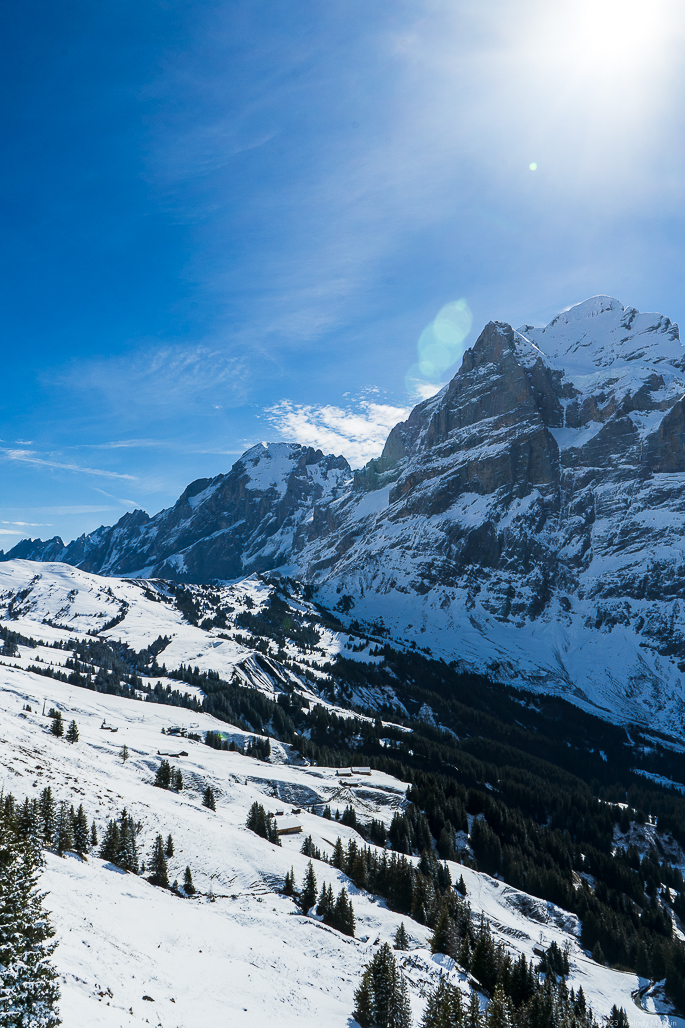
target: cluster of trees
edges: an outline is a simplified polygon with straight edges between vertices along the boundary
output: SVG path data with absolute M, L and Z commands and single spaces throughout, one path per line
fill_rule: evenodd
M 275 816 L 270 812 L 267 813 L 264 807 L 256 800 L 251 807 L 246 822 L 246 827 L 258 835 L 277 845 L 281 845 L 277 832 Z
M 237 626 L 249 631 L 258 638 L 270 638 L 278 644 L 279 651 L 283 651 L 288 640 L 294 643 L 304 652 L 312 649 L 321 641 L 321 635 L 316 626 L 314 618 L 295 615 L 284 599 L 273 591 L 268 601 L 255 615 L 246 610 L 238 614 L 235 620 Z
M 56 845 L 59 830 L 63 838 L 68 832 L 60 822 L 69 822 L 70 830 L 77 819 L 79 825 L 86 821 L 82 806 L 76 814 L 68 804 L 56 805 L 50 790 L 43 790 L 40 800 L 26 800 L 19 806 L 11 793 L 0 800 L 0 961 L 2 985 L 0 992 L 0 1024 L 52 1028 L 61 1023 L 57 1006 L 59 998 L 58 977 L 51 960 L 55 948 L 54 931 L 43 907 L 44 894 L 38 888 L 38 879 L 43 863 L 42 848 L 44 844 Z
M 324 923 L 349 936 L 354 938 L 355 930 L 355 920 L 353 906 L 344 886 L 335 898 L 332 886 L 323 884 L 320 893 L 317 893 L 317 881 L 312 862 L 310 859 L 299 896 L 300 905 L 306 915 L 316 903 L 316 914 L 322 918 Z M 294 894 L 294 877 L 292 871 L 286 877 L 283 891 L 290 896 Z
M 160 764 L 157 770 L 154 783 L 155 787 L 177 791 L 183 790 L 183 778 L 181 769 L 171 765 L 167 759 L 163 759 Z
M 125 870 L 137 875 L 140 871 L 138 847 L 136 840 L 142 829 L 142 824 L 134 821 L 125 808 L 117 819 L 110 820 L 106 827 L 100 850 L 100 856 L 104 859 Z
M 361 982 L 355 993 L 355 1003 L 354 1016 L 362 1028 L 411 1028 L 412 1021 L 406 980 L 398 968 L 396 959 L 389 944 L 385 943 L 369 962 L 363 973 Z

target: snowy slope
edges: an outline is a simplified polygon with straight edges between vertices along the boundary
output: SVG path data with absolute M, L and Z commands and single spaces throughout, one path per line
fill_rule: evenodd
M 84 863 L 71 854 L 62 859 L 49 854 L 43 881 L 58 932 L 57 964 L 62 980 L 62 1015 L 69 1028 L 155 1024 L 168 1028 L 190 1028 L 209 1023 L 249 1024 L 269 1020 L 278 1025 L 349 1026 L 355 986 L 362 967 L 380 941 L 391 940 L 401 919 L 372 897 L 358 891 L 331 867 L 315 861 L 318 881 L 349 887 L 358 922 L 354 941 L 299 913 L 294 903 L 276 891 L 291 864 L 301 882 L 308 861 L 299 852 L 302 836 L 284 837 L 281 850 L 243 828 L 250 804 L 257 798 L 273 811 L 292 803 L 352 803 L 360 814 L 388 820 L 403 802 L 404 785 L 376 771 L 359 789 L 341 785 L 332 769 L 266 763 L 183 740 L 188 757 L 175 760 L 183 769 L 185 788 L 178 796 L 152 787 L 158 749 L 173 747 L 161 727 L 223 728 L 206 715 L 110 697 L 43 679 L 20 669 L 2 668 L 0 783 L 21 799 L 50 783 L 57 799 L 83 804 L 100 828 L 124 807 L 144 826 L 139 840 L 146 856 L 156 833 L 173 833 L 176 851 L 169 871 L 180 879 L 189 864 L 201 896 L 186 901 L 91 857 Z M 597 1014 L 606 1014 L 614 1002 L 630 1010 L 637 977 L 599 967 L 578 949 L 574 917 L 459 865 L 451 865 L 453 879 L 463 872 L 473 910 L 484 912 L 497 936 L 514 952 L 532 957 L 534 944 L 570 941 L 573 985 L 581 985 Z M 402 958 L 410 983 L 414 1018 L 420 1016 L 426 986 L 446 973 L 467 988 L 466 979 L 448 959 L 429 956 L 426 929 L 404 918 L 414 948 Z M 356 833 L 305 811 L 301 815 L 303 831 L 329 853 L 338 833 L 344 840 Z M 44 703 L 58 705 L 66 719 L 78 721 L 81 741 L 72 746 L 49 735 L 47 718 L 40 715 Z M 217 794 L 216 814 L 201 806 L 200 790 L 209 782 Z M 125 742 L 132 758 L 123 766 L 118 755 Z M 649 1024 L 669 1024 L 666 1017 L 652 1016 Z M 103 721 L 119 730 L 114 734 L 100 728 Z

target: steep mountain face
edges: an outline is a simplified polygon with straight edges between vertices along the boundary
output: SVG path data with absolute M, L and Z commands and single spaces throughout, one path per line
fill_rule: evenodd
M 293 538 L 301 521 L 309 516 L 315 503 L 335 497 L 353 477 L 345 457 L 324 456 L 321 451 L 291 443 L 259 444 L 247 451 L 226 475 L 197 480 L 188 486 L 174 506 L 151 518 L 141 510 L 125 514 L 114 527 L 103 527 L 66 545 L 57 537 L 47 542 L 25 540 L 0 559 L 15 559 L 62 561 L 89 571 L 113 576 L 158 577 L 199 582 L 215 579 L 232 579 L 278 566 L 289 559 Z
M 659 315 L 642 314 L 607 297 L 595 297 L 561 315 L 543 329 L 489 323 L 448 386 L 392 430 L 382 455 L 353 476 L 344 460 L 294 446 L 254 447 L 225 476 L 191 485 L 174 507 L 150 519 L 138 512 L 55 553 L 59 541 L 23 544 L 6 556 L 66 560 L 110 575 L 155 575 L 198 581 L 277 569 L 315 584 L 322 602 L 349 612 L 349 617 L 383 622 L 390 632 L 505 680 L 562 692 L 623 718 L 650 720 L 681 735 L 684 715 L 685 598 L 685 353 L 675 325 Z

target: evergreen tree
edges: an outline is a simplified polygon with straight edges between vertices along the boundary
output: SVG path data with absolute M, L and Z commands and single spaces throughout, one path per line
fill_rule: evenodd
M 346 865 L 346 861 L 345 852 L 340 838 L 338 836 L 331 859 L 332 866 L 341 871 L 345 871 Z
M 184 786 L 182 773 L 180 768 L 176 768 L 174 772 L 173 779 L 173 788 L 177 791 L 182 791 Z
M 64 734 L 64 727 L 61 712 L 56 711 L 52 717 L 52 724 L 50 729 L 51 733 L 57 737 L 62 737 Z
M 604 965 L 606 963 L 604 954 L 601 946 L 599 940 L 595 944 L 592 950 L 592 956 L 593 960 L 600 964 Z
M 74 848 L 78 855 L 83 858 L 89 849 L 89 832 L 86 815 L 82 804 L 80 804 L 73 823 Z
M 335 901 L 332 886 L 324 883 L 317 903 L 316 913 L 323 918 L 325 923 L 330 923 L 335 906 Z
M 301 893 L 301 901 L 302 909 L 306 914 L 316 901 L 317 895 L 317 887 L 316 878 L 312 862 L 310 859 L 307 869 Z
M 255 801 L 250 809 L 246 823 L 246 827 L 257 834 L 280 846 L 281 844 L 278 834 L 274 816 L 270 812 L 268 815 L 263 806 Z
M 614 1004 L 609 1016 L 609 1024 L 614 1028 L 630 1028 L 628 1019 L 624 1008 L 619 1008 Z
M 403 922 L 402 921 L 395 934 L 394 945 L 395 950 L 402 951 L 407 951 L 409 948 L 409 939 Z
M 189 866 L 187 866 L 184 873 L 183 888 L 187 896 L 191 896 L 195 894 L 196 890 L 192 878 L 191 870 Z
M 73 835 L 70 805 L 67 801 L 63 801 L 59 804 L 55 834 L 55 843 L 58 855 L 63 856 L 64 852 L 73 849 Z
M 435 990 L 429 996 L 421 1023 L 421 1028 L 465 1028 L 463 1003 L 460 990 L 442 978 Z
M 441 953 L 451 957 L 455 958 L 457 954 L 457 946 L 454 929 L 454 924 L 448 909 L 445 905 L 442 910 L 438 919 L 430 944 L 432 953 Z
M 97 827 L 94 819 L 91 826 L 91 847 L 94 848 L 98 845 L 98 838 Z
M 173 857 L 174 853 L 174 846 L 172 836 L 169 832 L 166 843 L 165 848 L 165 854 L 167 858 Z
M 348 897 L 347 890 L 343 887 L 336 901 L 331 917 L 331 925 L 343 934 L 354 937 L 355 929 L 355 921 L 353 907 Z
M 0 995 L 0 1024 L 20 1028 L 54 1028 L 61 1023 L 56 1005 L 59 998 L 58 976 L 50 960 L 56 946 L 51 940 L 55 933 L 42 906 L 44 895 L 37 889 L 37 880 L 42 861 L 39 847 L 31 839 L 16 846 L 4 838 L 0 844 L 0 965 L 2 969 Z
M 468 1008 L 464 1020 L 465 1028 L 482 1028 L 483 1024 L 483 1019 L 481 1013 L 479 999 L 474 990 L 471 994 Z
M 354 1016 L 363 1028 L 411 1028 L 411 1014 L 406 983 L 397 966 L 393 951 L 386 942 L 368 964 L 363 974 L 361 983 L 355 993 L 355 1007 Z
M 39 803 L 39 811 L 41 823 L 41 832 L 43 841 L 46 846 L 50 847 L 53 843 L 55 831 L 55 805 L 53 800 L 51 787 L 49 786 L 42 790 Z
M 69 724 L 66 735 L 66 739 L 71 745 L 79 741 L 79 734 L 78 727 L 74 719 Z
M 163 759 L 160 764 L 157 770 L 154 785 L 159 788 L 168 789 L 171 782 L 171 767 L 168 760 Z
M 203 798 L 203 805 L 212 811 L 216 811 L 216 805 L 214 792 L 211 786 L 207 785 L 204 791 Z
M 513 1024 L 513 1010 L 510 999 L 505 993 L 501 984 L 498 984 L 495 989 L 494 995 L 488 1006 L 486 1014 L 485 1023 L 486 1028 L 512 1028 Z
M 119 852 L 120 840 L 120 831 L 118 822 L 115 820 L 109 820 L 100 850 L 100 854 L 101 858 L 112 863 L 116 863 Z
M 123 744 L 120 751 L 120 758 L 123 764 L 128 760 L 130 755 L 127 745 Z
M 165 888 L 169 888 L 168 869 L 164 851 L 164 843 L 162 835 L 158 834 L 154 842 L 150 864 L 150 881 L 155 885 Z
M 283 894 L 289 896 L 294 896 L 294 870 L 292 867 L 290 871 L 286 872 L 283 889 Z
M 134 874 L 138 874 L 139 866 L 137 843 L 137 827 L 131 817 L 124 808 L 119 819 L 119 837 L 114 860 L 117 866 Z

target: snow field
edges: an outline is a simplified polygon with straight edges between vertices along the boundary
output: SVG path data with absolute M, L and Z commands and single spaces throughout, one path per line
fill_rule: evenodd
M 148 1024 L 171 1028 L 191 1028 L 208 1023 L 249 1024 L 269 1018 L 277 1025 L 349 1026 L 353 995 L 362 968 L 378 943 L 391 939 L 402 920 L 416 948 L 402 958 L 410 984 L 415 1020 L 420 1016 L 426 989 L 446 972 L 466 989 L 465 978 L 447 957 L 430 957 L 428 929 L 387 910 L 384 904 L 352 887 L 340 872 L 314 860 L 318 883 L 349 887 L 358 923 L 354 941 L 301 914 L 293 901 L 277 893 L 290 866 L 301 884 L 308 861 L 299 851 L 306 834 L 329 853 L 338 837 L 359 839 L 355 831 L 303 810 L 298 817 L 304 833 L 283 837 L 281 849 L 244 829 L 248 809 L 256 799 L 273 812 L 316 802 L 343 809 L 350 802 L 362 817 L 378 816 L 387 823 L 403 802 L 405 785 L 377 771 L 354 788 L 337 778 L 334 769 L 266 763 L 161 733 L 161 728 L 220 729 L 240 738 L 242 731 L 189 711 L 91 693 L 17 669 L 4 668 L 0 722 L 0 783 L 20 800 L 50 783 L 56 799 L 82 803 L 102 834 L 107 820 L 125 808 L 144 825 L 139 838 L 141 857 L 148 857 L 155 834 L 173 834 L 176 855 L 169 861 L 170 879 L 180 879 L 188 863 L 201 896 L 186 901 L 91 856 L 87 861 L 48 854 L 43 880 L 60 942 L 54 958 L 62 979 L 62 1015 L 69 1028 L 108 1028 Z M 599 967 L 578 948 L 575 917 L 460 865 L 451 864 L 452 878 L 464 877 L 473 911 L 485 914 L 497 936 L 514 952 L 533 958 L 534 945 L 571 942 L 572 985 L 582 986 L 597 1015 L 607 1013 L 614 1002 L 631 1010 L 631 992 L 639 986 L 636 976 Z M 159 751 L 178 754 L 183 748 L 189 757 L 167 758 L 182 769 L 186 787 L 179 795 L 152 787 Z M 76 719 L 81 739 L 73 746 L 49 734 L 49 720 L 40 714 L 44 703 L 60 707 L 65 721 Z M 201 791 L 208 782 L 218 797 L 216 814 L 201 806 Z M 122 765 L 119 752 L 125 742 L 131 758 Z M 649 1015 L 650 1025 L 668 1024 L 664 1017 Z M 100 727 L 103 721 L 119 730 L 115 734 Z M 21 711 L 28 702 L 34 713 Z

